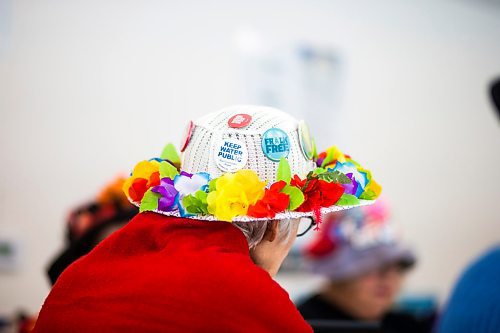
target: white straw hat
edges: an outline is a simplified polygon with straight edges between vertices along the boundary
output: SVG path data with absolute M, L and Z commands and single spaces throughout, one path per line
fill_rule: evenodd
M 141 211 L 148 210 L 171 216 L 180 216 L 203 220 L 247 221 L 294 218 L 319 215 L 372 203 L 380 191 L 380 187 L 371 178 L 371 173 L 334 147 L 318 155 L 306 124 L 277 109 L 265 106 L 243 105 L 229 107 L 209 114 L 189 123 L 181 148 L 183 162 L 171 148 L 165 150 L 161 158 L 140 162 L 123 188 L 131 202 L 141 207 Z M 173 170 L 173 164 L 180 172 Z
M 214 178 L 228 172 L 232 172 L 242 169 L 250 169 L 256 172 L 260 179 L 271 181 L 275 180 L 279 159 L 273 160 L 267 156 L 262 148 L 263 135 L 269 130 L 278 129 L 284 132 L 288 138 L 289 150 L 283 154 L 289 163 L 292 173 L 305 177 L 309 171 L 313 170 L 316 166 L 313 161 L 302 153 L 299 140 L 299 122 L 289 115 L 275 108 L 263 106 L 244 105 L 228 107 L 216 112 L 211 113 L 195 121 L 191 137 L 182 157 L 182 169 L 190 173 L 207 172 Z M 218 156 L 220 149 L 227 141 L 231 142 L 240 143 L 244 159 L 240 162 L 228 164 L 223 163 L 221 156 Z M 247 115 L 251 117 L 249 124 L 239 128 L 230 126 L 235 120 L 241 122 L 248 119 Z M 236 116 L 233 121 L 229 123 L 229 118 Z

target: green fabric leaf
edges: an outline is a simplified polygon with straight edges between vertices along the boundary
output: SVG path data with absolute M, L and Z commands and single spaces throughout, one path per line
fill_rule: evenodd
M 173 180 L 175 176 L 179 174 L 178 170 L 171 164 L 169 162 L 163 161 L 162 161 L 159 166 L 160 178 L 169 178 Z
M 280 158 L 280 159 L 277 171 L 276 181 L 280 181 L 282 180 L 289 184 L 291 180 L 291 173 L 290 166 L 286 158 Z
M 377 197 L 377 195 L 373 190 L 369 189 L 365 189 L 365 191 L 360 195 L 360 199 L 367 200 L 375 200 Z
M 351 179 L 342 173 L 338 171 L 328 171 L 317 175 L 319 180 L 320 179 L 329 182 L 333 182 L 343 184 L 347 184 L 351 183 Z
M 289 195 L 290 199 L 290 201 L 288 209 L 292 211 L 296 209 L 303 203 L 305 199 L 304 195 L 300 189 L 294 186 L 286 185 L 282 190 L 281 192 Z
M 327 172 L 327 170 L 323 168 L 318 168 L 320 167 L 316 168 L 314 171 L 314 174 L 318 175 L 323 173 Z
M 350 206 L 359 205 L 360 203 L 359 199 L 356 196 L 348 194 L 343 194 L 336 204 L 338 206 Z
M 186 196 L 182 199 L 182 203 L 186 211 L 191 214 L 197 214 L 206 215 L 208 214 L 207 193 L 201 190 L 199 190 L 194 193 Z
M 143 199 L 141 201 L 140 208 L 140 212 L 147 211 L 153 211 L 157 209 L 158 207 L 158 199 L 160 196 L 160 194 L 152 192 L 150 188 L 144 195 Z
M 327 149 L 327 154 L 321 165 L 321 167 L 323 167 L 331 163 L 334 159 L 334 149 Z
M 216 182 L 217 178 L 210 180 L 208 184 L 209 186 L 208 185 L 209 189 L 209 192 L 212 192 L 216 190 Z
M 164 148 L 160 156 L 163 160 L 164 159 L 168 160 L 177 165 L 180 165 L 181 161 L 178 153 L 175 147 L 172 143 L 168 143 Z

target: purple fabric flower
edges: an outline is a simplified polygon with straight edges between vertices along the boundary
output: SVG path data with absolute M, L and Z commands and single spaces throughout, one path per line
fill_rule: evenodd
M 169 178 L 162 178 L 160 181 L 160 185 L 152 188 L 152 192 L 160 194 L 161 196 L 158 201 L 158 209 L 162 211 L 171 211 L 176 209 L 177 207 L 176 199 L 178 195 L 178 191 L 175 189 L 173 180 Z
M 353 193 L 347 192 L 346 188 L 346 193 L 354 195 L 358 198 L 363 192 L 368 182 L 368 177 L 366 172 L 358 170 L 358 166 L 353 163 L 349 161 L 342 163 L 338 161 L 332 171 L 338 171 L 343 173 L 351 179 L 353 186 L 355 182 L 357 184 L 351 189 L 356 191 Z
M 353 173 L 347 173 L 346 175 L 351 181 L 351 183 L 347 184 L 342 184 L 343 188 L 344 186 L 345 192 L 346 194 L 355 195 L 356 195 L 358 188 L 358 183 L 355 179 L 353 175 Z

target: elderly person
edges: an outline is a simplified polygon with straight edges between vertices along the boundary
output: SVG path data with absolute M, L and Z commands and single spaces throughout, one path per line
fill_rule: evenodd
M 414 266 L 416 259 L 412 251 L 403 244 L 394 225 L 390 220 L 387 205 L 382 201 L 378 201 L 373 205 L 354 209 L 348 212 L 333 213 L 326 218 L 323 229 L 311 243 L 306 246 L 305 251 L 308 267 L 313 272 L 324 277 L 328 280 L 319 291 L 297 306 L 304 318 L 311 320 L 354 321 L 360 323 L 379 323 L 382 332 L 429 332 L 432 324 L 428 321 L 422 322 L 407 314 L 390 311 L 403 283 L 407 271 Z
M 273 279 L 296 237 L 309 229 L 321 214 L 367 203 L 378 195 L 380 188 L 367 172 L 358 196 L 347 193 L 356 180 L 335 169 L 337 162 L 355 171 L 359 168 L 335 148 L 317 156 L 305 124 L 276 109 L 253 106 L 229 107 L 208 115 L 190 124 L 181 148 L 182 162 L 172 145 L 168 145 L 159 158 L 139 162 L 123 188 L 131 202 L 140 207 L 140 213 L 124 227 L 107 238 L 86 256 L 77 261 L 62 273 L 46 300 L 34 332 L 312 332 L 311 328 L 296 309 L 286 293 Z

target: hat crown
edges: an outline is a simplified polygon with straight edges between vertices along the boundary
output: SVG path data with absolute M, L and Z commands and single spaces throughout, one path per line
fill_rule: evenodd
M 292 174 L 296 174 L 303 177 L 314 168 L 314 162 L 303 153 L 300 136 L 300 122 L 291 116 L 280 110 L 271 107 L 248 105 L 241 105 L 228 107 L 195 120 L 192 133 L 183 155 L 183 170 L 191 173 L 202 172 L 208 172 L 213 179 L 227 172 L 236 171 L 240 169 L 250 169 L 257 173 L 260 179 L 274 182 L 280 157 L 285 157 L 289 162 Z M 226 163 L 225 157 L 229 158 L 229 163 Z M 236 161 L 230 159 L 236 157 Z

